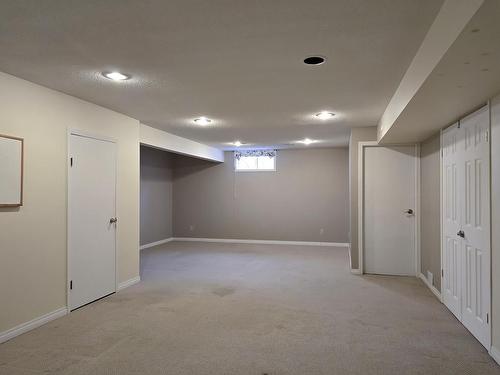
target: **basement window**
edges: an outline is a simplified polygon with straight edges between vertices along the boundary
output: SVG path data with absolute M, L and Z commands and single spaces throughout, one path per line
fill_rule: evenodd
M 235 167 L 235 171 L 242 172 L 269 171 L 276 171 L 276 150 L 246 150 L 244 151 L 237 151 L 234 153 Z

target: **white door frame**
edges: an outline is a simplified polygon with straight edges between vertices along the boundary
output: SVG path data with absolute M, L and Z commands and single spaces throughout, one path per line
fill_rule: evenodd
M 360 274 L 364 274 L 364 152 L 366 147 L 380 147 L 403 146 L 415 146 L 415 192 L 415 240 L 415 276 L 418 277 L 420 273 L 421 264 L 420 257 L 420 219 L 421 217 L 420 212 L 421 208 L 420 201 L 420 148 L 419 144 L 396 144 L 382 145 L 375 141 L 367 141 L 363 142 L 358 142 L 358 266 Z
M 67 270 L 67 277 L 66 300 L 67 312 L 70 313 L 70 291 L 71 271 L 70 262 L 71 250 L 70 246 L 71 242 L 70 233 L 70 226 L 71 224 L 69 219 L 71 206 L 70 187 L 70 167 L 71 169 L 70 161 L 71 155 L 70 140 L 72 135 L 84 137 L 113 143 L 116 145 L 117 141 L 115 139 L 98 135 L 75 129 L 68 129 L 67 134 L 67 176 L 66 174 L 67 182 L 67 210 L 66 214 L 67 234 L 67 260 L 66 264 Z M 115 255 L 115 285 L 114 292 L 116 293 L 118 289 L 118 275 L 116 243 L 116 229 L 114 233 L 115 239 L 115 247 L 114 251 Z M 115 211 L 116 209 L 116 179 L 115 181 Z M 118 171 L 117 168 L 117 157 L 116 159 L 115 170 Z
M 440 296 L 439 298 L 440 302 L 444 304 L 443 279 L 444 272 L 443 261 L 443 253 L 444 249 L 443 245 L 444 237 L 444 232 L 443 228 L 444 222 L 444 200 L 443 202 L 444 194 L 444 187 L 443 180 L 444 176 L 443 165 L 443 135 L 448 129 L 456 124 L 455 122 L 447 127 L 440 130 L 440 148 L 439 152 L 440 164 L 440 223 L 440 286 Z

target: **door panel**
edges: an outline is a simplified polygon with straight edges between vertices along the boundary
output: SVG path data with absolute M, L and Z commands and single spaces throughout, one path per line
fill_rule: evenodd
M 69 141 L 70 163 L 68 181 L 68 261 L 70 282 L 69 299 L 70 309 L 74 309 L 111 293 L 115 292 L 116 278 L 115 263 L 115 225 L 109 222 L 115 215 L 116 154 L 115 143 L 72 134 Z
M 408 209 L 416 210 L 416 166 L 415 162 L 416 154 L 416 146 L 394 146 L 390 147 L 364 147 L 364 187 L 363 191 L 364 199 L 363 231 L 364 245 L 364 273 L 399 275 L 415 275 L 416 271 L 415 240 L 415 213 L 408 214 L 404 211 Z
M 443 163 L 443 243 L 443 291 L 443 300 L 445 304 L 460 321 L 462 318 L 461 300 L 462 288 L 462 243 L 457 235 L 461 228 L 461 190 L 460 183 L 461 179 L 460 174 L 460 150 L 462 141 L 457 123 L 447 129 L 443 134 L 442 139 L 443 149 L 442 153 Z
M 465 252 L 464 276 L 462 280 L 466 292 L 462 302 L 463 323 L 484 346 L 489 347 L 490 343 L 490 329 L 489 322 L 490 298 L 490 231 L 489 180 L 489 146 L 488 142 L 489 124 L 489 111 L 487 106 L 460 121 L 460 126 L 464 136 L 462 164 L 465 171 L 464 185 L 463 226 L 464 236 L 463 241 Z
M 470 331 L 486 348 L 490 348 L 491 330 L 489 321 L 491 284 L 490 265 L 491 260 L 490 247 L 490 185 L 489 162 L 490 158 L 489 135 L 489 108 L 486 106 L 462 120 L 457 124 L 447 129 L 442 135 L 443 207 L 443 299 L 445 304 Z
M 461 302 L 460 298 L 461 292 L 461 285 L 459 272 L 461 256 L 460 255 L 460 243 L 454 238 L 447 237 L 445 240 L 444 255 L 444 267 L 446 276 L 443 280 L 444 290 L 444 302 L 453 313 L 461 320 Z

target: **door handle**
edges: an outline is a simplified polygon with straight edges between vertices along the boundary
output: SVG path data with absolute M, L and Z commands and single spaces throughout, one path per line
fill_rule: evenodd
M 413 209 L 407 209 L 403 211 L 405 213 L 411 215 L 414 213 Z
M 465 234 L 463 230 L 459 230 L 457 233 L 457 237 L 458 236 L 462 238 L 465 238 Z
M 116 217 L 110 218 L 109 224 L 110 223 L 111 224 L 117 223 L 117 218 Z

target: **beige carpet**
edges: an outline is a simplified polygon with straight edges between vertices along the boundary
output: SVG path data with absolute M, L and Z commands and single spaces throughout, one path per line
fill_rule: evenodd
M 312 247 L 187 243 L 172 243 L 142 252 L 142 283 L 81 309 L 31 332 L 0 345 L 0 374 L 93 374 L 140 375 L 159 374 L 270 375 L 289 374 L 309 375 L 314 374 L 500 374 L 500 369 L 488 355 L 486 351 L 458 322 L 418 279 L 372 276 L 360 277 L 349 273 L 346 249 Z

